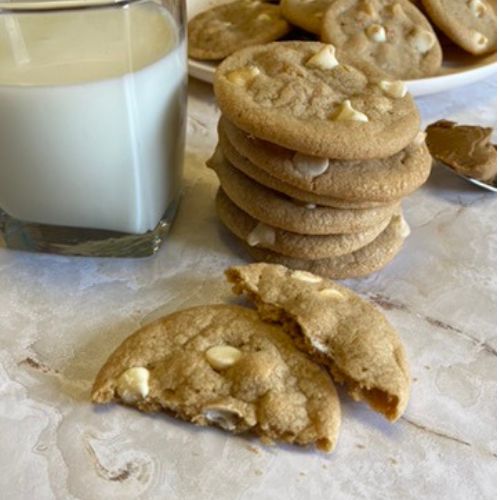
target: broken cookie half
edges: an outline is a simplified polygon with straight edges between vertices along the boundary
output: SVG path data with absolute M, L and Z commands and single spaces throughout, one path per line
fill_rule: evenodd
M 228 304 L 196 307 L 174 313 L 143 327 L 124 341 L 109 358 L 98 374 L 92 390 L 92 400 L 96 403 L 120 402 L 148 412 L 162 411 L 199 425 L 214 425 L 235 433 L 250 432 L 259 435 L 264 442 L 281 441 L 301 445 L 313 444 L 322 451 L 330 451 L 335 447 L 340 425 L 340 406 L 335 388 L 328 374 L 297 349 L 290 338 L 280 327 L 261 320 L 255 310 Z
M 229 268 L 226 272 L 227 279 L 233 284 L 235 293 L 244 294 L 256 305 L 260 316 L 264 319 L 281 324 L 301 349 L 309 353 L 314 360 L 328 367 L 336 382 L 344 384 L 352 398 L 358 401 L 364 401 L 391 421 L 397 420 L 405 410 L 409 398 L 410 376 L 404 349 L 396 332 L 381 313 L 350 290 L 328 280 L 304 271 L 293 271 L 283 266 L 259 263 Z

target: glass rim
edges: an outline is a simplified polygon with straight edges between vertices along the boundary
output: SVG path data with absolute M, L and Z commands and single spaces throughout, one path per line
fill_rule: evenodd
M 144 1 L 145 0 L 43 0 L 35 1 L 31 0 L 7 1 L 0 0 L 0 15 L 5 14 L 54 12 L 63 11 L 90 10 L 108 8 L 117 8 Z

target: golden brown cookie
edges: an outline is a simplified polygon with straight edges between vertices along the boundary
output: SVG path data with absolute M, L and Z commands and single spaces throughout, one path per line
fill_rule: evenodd
M 417 7 L 407 0 L 335 0 L 323 16 L 321 36 L 322 41 L 333 44 L 336 48 L 339 61 L 352 65 L 383 80 L 407 80 L 416 79 L 435 74 L 441 66 L 442 52 L 438 39 L 431 25 Z
M 256 220 L 235 205 L 220 188 L 216 197 L 216 209 L 220 219 L 229 230 L 245 241 L 249 245 L 268 249 L 283 255 L 300 259 L 311 260 L 334 257 L 354 252 L 370 243 L 385 230 L 389 223 L 390 219 L 378 225 L 359 233 L 324 235 L 304 235 L 276 228 Z
M 487 54 L 496 50 L 497 28 L 496 12 L 487 0 L 421 0 L 426 12 L 437 27 L 444 32 L 446 36 L 466 51 L 476 55 Z
M 416 106 L 409 94 L 401 95 L 384 89 L 375 81 L 352 67 L 337 63 L 333 46 L 316 42 L 276 42 L 241 50 L 225 59 L 215 72 L 214 91 L 223 114 L 241 129 L 260 138 L 301 153 L 328 158 L 345 159 L 368 159 L 385 157 L 396 153 L 406 147 L 417 134 L 420 120 Z
M 248 135 L 226 119 L 221 117 L 218 133 L 223 136 L 220 145 L 225 145 L 225 138 L 229 141 L 235 150 L 254 165 L 264 170 L 269 174 L 299 189 L 320 195 L 362 203 L 368 201 L 385 203 L 398 200 L 414 191 L 426 181 L 430 173 L 432 160 L 425 144 L 424 136 L 419 135 L 420 143 L 414 142 L 401 151 L 390 157 L 365 161 L 361 160 L 342 161 L 316 157 L 301 154 Z
M 374 241 L 354 252 L 335 257 L 312 260 L 308 260 L 293 258 L 265 249 L 257 247 L 252 247 L 247 244 L 243 243 L 249 255 L 256 261 L 280 264 L 293 269 L 308 271 L 323 276 L 335 279 L 349 279 L 368 275 L 381 269 L 391 261 L 402 247 L 404 240 L 409 234 L 409 229 L 405 220 L 399 215 L 393 217 L 389 225 Z
M 313 444 L 322 451 L 330 451 L 335 447 L 340 423 L 340 407 L 336 391 L 328 375 L 295 347 L 292 341 L 280 327 L 263 322 L 254 310 L 228 304 L 196 307 L 174 313 L 143 327 L 124 341 L 111 355 L 98 374 L 92 390 L 92 401 L 102 404 L 114 401 L 136 407 L 143 411 L 163 411 L 201 426 L 214 425 L 235 433 L 251 432 L 260 436 L 264 442 L 281 441 L 301 445 Z
M 226 160 L 222 154 L 214 154 L 206 164 L 216 173 L 226 194 L 235 205 L 256 219 L 274 227 L 301 234 L 320 235 L 325 235 L 360 232 L 389 220 L 398 207 L 398 203 L 370 209 L 339 209 L 308 203 L 300 202 L 268 188 L 254 181 L 235 168 Z
M 256 305 L 262 318 L 281 324 L 295 340 L 299 347 L 310 354 L 316 361 L 328 367 L 335 380 L 345 385 L 352 398 L 358 401 L 364 401 L 391 421 L 397 420 L 405 410 L 409 397 L 411 379 L 404 349 L 397 333 L 380 312 L 349 289 L 315 275 L 301 271 L 292 271 L 282 266 L 259 263 L 227 269 L 226 274 L 236 294 L 244 294 Z
M 220 60 L 239 49 L 253 45 L 270 42 L 279 39 L 290 31 L 291 27 L 281 15 L 279 6 L 254 0 L 237 0 L 230 3 L 217 6 L 199 14 L 190 20 L 188 24 L 188 53 L 191 58 L 206 60 Z
M 270 174 L 265 170 L 258 167 L 242 155 L 235 149 L 227 138 L 224 132 L 219 130 L 219 143 L 214 155 L 217 156 L 223 156 L 229 161 L 231 165 L 239 170 L 260 184 L 285 194 L 294 199 L 306 203 L 311 203 L 335 208 L 346 209 L 355 209 L 380 207 L 389 204 L 395 203 L 396 199 L 390 202 L 385 202 L 365 200 L 354 200 L 335 198 L 295 187 L 293 184 L 286 182 L 275 176 Z

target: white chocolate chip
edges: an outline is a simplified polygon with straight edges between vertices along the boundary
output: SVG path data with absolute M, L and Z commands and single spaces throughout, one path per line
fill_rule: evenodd
M 314 203 L 310 203 L 299 200 L 298 200 L 291 198 L 291 201 L 295 204 L 307 209 L 308 210 L 313 210 L 317 208 L 317 205 Z
M 257 21 L 270 21 L 272 19 L 270 15 L 266 13 L 262 13 L 257 16 Z
M 469 8 L 476 17 L 481 17 L 485 14 L 487 9 L 486 8 L 485 4 L 480 0 L 468 0 L 467 4 Z
M 426 132 L 420 131 L 419 131 L 413 140 L 413 144 L 417 146 L 420 146 L 424 144 L 427 136 Z
M 404 97 L 407 93 L 407 89 L 405 83 L 402 81 L 389 81 L 383 80 L 377 83 L 384 93 L 392 97 L 396 98 L 400 98 Z
M 426 53 L 435 45 L 436 41 L 435 35 L 429 31 L 421 29 L 416 29 L 410 37 L 410 43 L 419 53 L 424 54 Z
M 253 80 L 257 76 L 260 74 L 259 68 L 255 66 L 249 66 L 247 67 L 241 68 L 230 72 L 226 74 L 226 77 L 230 82 L 239 86 L 245 86 Z
M 321 296 L 335 298 L 343 298 L 344 296 L 341 292 L 334 288 L 326 288 L 324 289 L 323 289 L 318 292 Z
M 209 348 L 205 353 L 206 358 L 211 367 L 218 370 L 225 369 L 231 366 L 237 362 L 242 356 L 242 352 L 238 349 L 234 347 L 227 345 L 220 345 Z
M 335 55 L 335 47 L 332 45 L 326 45 L 314 55 L 308 59 L 305 66 L 317 68 L 324 70 L 329 70 L 339 65 L 338 61 Z
M 473 31 L 472 36 L 472 40 L 474 44 L 477 47 L 481 49 L 487 46 L 488 42 L 488 38 L 481 33 L 477 31 Z
M 346 100 L 340 105 L 338 113 L 332 118 L 336 121 L 350 121 L 369 122 L 368 116 L 363 113 L 354 109 L 351 104 L 350 100 Z
M 372 24 L 365 29 L 365 31 L 369 39 L 375 42 L 385 42 L 386 40 L 386 33 L 385 29 L 382 25 L 376 24 Z
M 309 283 L 318 283 L 322 281 L 322 278 L 306 271 L 302 271 L 298 270 L 292 272 L 291 277 L 300 281 L 306 282 Z
M 310 339 L 311 345 L 317 350 L 323 353 L 328 353 L 329 349 L 328 349 L 327 345 L 317 339 L 311 338 Z
M 143 367 L 132 367 L 122 373 L 117 382 L 117 392 L 121 399 L 127 403 L 133 403 L 145 398 L 146 398 L 149 393 L 149 371 Z
M 321 175 L 326 172 L 329 167 L 329 159 L 325 158 L 318 157 L 296 152 L 294 155 L 292 160 L 294 168 L 304 177 L 316 177 Z
M 237 423 L 241 420 L 241 416 L 237 411 L 233 410 L 223 407 L 218 407 L 215 405 L 210 406 L 212 407 L 208 407 L 203 410 L 203 415 L 207 421 L 216 425 L 226 430 L 233 431 L 236 427 Z
M 263 244 L 274 245 L 276 238 L 275 229 L 261 222 L 259 222 L 253 230 L 248 234 L 247 238 L 247 242 L 251 247 L 255 246 L 259 244 Z
M 401 219 L 401 235 L 403 238 L 407 238 L 411 233 L 411 231 L 410 227 L 406 221 L 402 216 Z

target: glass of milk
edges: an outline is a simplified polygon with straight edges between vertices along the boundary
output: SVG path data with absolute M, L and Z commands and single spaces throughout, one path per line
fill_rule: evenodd
M 180 195 L 185 131 L 187 67 L 183 0 L 64 0 L 0 1 L 0 246 L 16 249 L 88 256 L 148 256 L 158 251 L 174 218 Z

